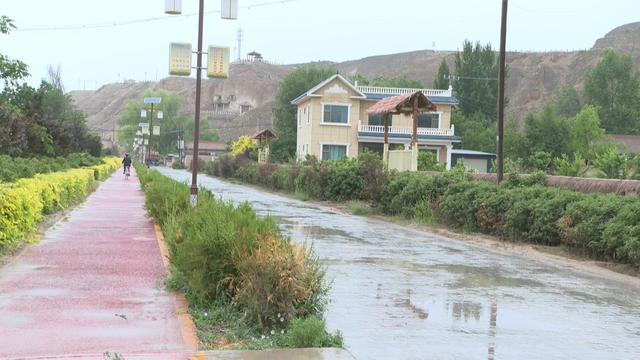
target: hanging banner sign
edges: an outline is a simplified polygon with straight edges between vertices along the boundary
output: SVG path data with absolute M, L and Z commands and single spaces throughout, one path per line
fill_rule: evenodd
M 185 76 L 189 76 L 191 74 L 192 62 L 191 64 L 192 52 L 192 48 L 190 43 L 170 43 L 169 60 L 169 75 Z
M 225 79 L 229 77 L 229 71 L 230 51 L 228 47 L 209 46 L 208 51 L 207 76 L 210 78 L 218 78 Z

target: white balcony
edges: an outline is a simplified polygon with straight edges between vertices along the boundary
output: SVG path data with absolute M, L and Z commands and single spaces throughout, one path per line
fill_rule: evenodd
M 395 96 L 402 95 L 411 94 L 415 92 L 420 91 L 427 96 L 435 96 L 452 97 L 452 89 L 450 88 L 446 90 L 430 89 L 423 89 L 401 88 L 380 87 L 370 86 L 357 86 L 357 89 L 361 92 L 366 94 L 370 94 L 391 95 Z
M 427 128 L 417 127 L 417 135 L 434 136 L 454 136 L 454 125 L 451 125 L 451 129 L 437 128 Z M 378 125 L 366 125 L 359 123 L 358 132 L 370 133 L 384 135 L 384 126 Z M 411 135 L 413 134 L 413 129 L 409 127 L 400 127 L 388 126 L 388 134 L 390 135 L 394 134 Z

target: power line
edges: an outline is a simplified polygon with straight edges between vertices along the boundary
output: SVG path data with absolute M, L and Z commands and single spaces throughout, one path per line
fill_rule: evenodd
M 123 26 L 156 21 L 192 17 L 198 15 L 198 12 L 172 16 L 164 16 L 130 20 L 110 21 L 97 23 L 53 26 L 49 25 L 45 26 L 37 26 L 15 29 L 14 32 L 25 32 L 48 31 L 82 30 Z M 250 10 L 254 8 L 299 1 L 303 0 L 275 0 L 244 6 L 242 9 Z M 220 9 L 206 12 L 204 14 L 211 14 L 220 13 Z

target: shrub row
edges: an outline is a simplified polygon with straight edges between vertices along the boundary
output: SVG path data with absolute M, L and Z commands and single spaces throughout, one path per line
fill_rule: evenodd
M 0 184 L 0 254 L 13 250 L 24 244 L 29 233 L 33 231 L 45 215 L 65 208 L 84 197 L 91 190 L 95 180 L 102 180 L 120 166 L 117 158 L 107 158 L 104 164 L 82 169 L 75 169 L 48 174 L 43 174 L 30 178 L 20 179 L 14 182 Z
M 385 171 L 379 159 L 369 153 L 356 159 L 331 162 L 321 162 L 308 158 L 304 163 L 284 165 L 262 165 L 230 159 L 223 159 L 208 167 L 213 170 L 222 169 L 226 171 L 213 171 L 213 175 L 234 177 L 243 181 L 285 191 L 301 191 L 316 199 L 343 200 L 358 200 L 370 202 L 372 207 L 385 214 L 400 215 L 429 223 L 436 222 L 457 228 L 494 235 L 508 240 L 555 246 L 563 245 L 586 252 L 595 257 L 640 266 L 640 202 L 637 197 L 578 193 L 567 190 L 544 187 L 544 176 L 535 175 L 524 179 L 517 176 L 510 176 L 501 186 L 472 181 L 469 174 L 458 168 L 438 176 L 425 176 L 419 173 L 402 173 Z
M 138 166 L 137 171 L 146 195 L 146 207 L 162 228 L 169 248 L 173 272 L 168 282 L 186 292 L 192 306 L 199 308 L 220 304 L 236 306 L 250 324 L 259 330 L 285 329 L 292 321 L 313 316 L 322 317 L 326 303 L 328 290 L 324 277 L 325 273 L 312 251 L 305 246 L 293 244 L 290 239 L 282 236 L 274 219 L 259 217 L 247 203 L 236 206 L 231 203 L 218 200 L 209 191 L 201 190 L 196 208 L 189 205 L 189 189 L 186 185 L 167 178 L 155 171 Z
M 102 159 L 83 153 L 71 154 L 65 157 L 47 158 L 48 157 L 34 158 L 16 158 L 4 155 L 0 155 L 0 182 L 12 182 L 21 178 L 31 178 L 37 174 L 41 174 L 64 171 L 70 169 L 98 165 L 102 163 Z

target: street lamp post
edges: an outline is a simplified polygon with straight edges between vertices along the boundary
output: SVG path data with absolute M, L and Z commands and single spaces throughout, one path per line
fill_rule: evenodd
M 196 70 L 196 82 L 195 115 L 194 138 L 192 164 L 191 162 L 192 172 L 192 178 L 190 192 L 191 194 L 190 203 L 193 208 L 197 205 L 198 188 L 197 180 L 199 153 L 200 119 L 201 88 L 202 76 L 202 56 L 204 5 L 204 0 L 199 0 L 198 25 L 198 33 L 196 57 L 197 61 Z M 237 0 L 222 0 L 221 17 L 224 19 L 237 19 Z M 182 0 L 165 0 L 165 13 L 172 15 L 181 14 L 181 6 Z

